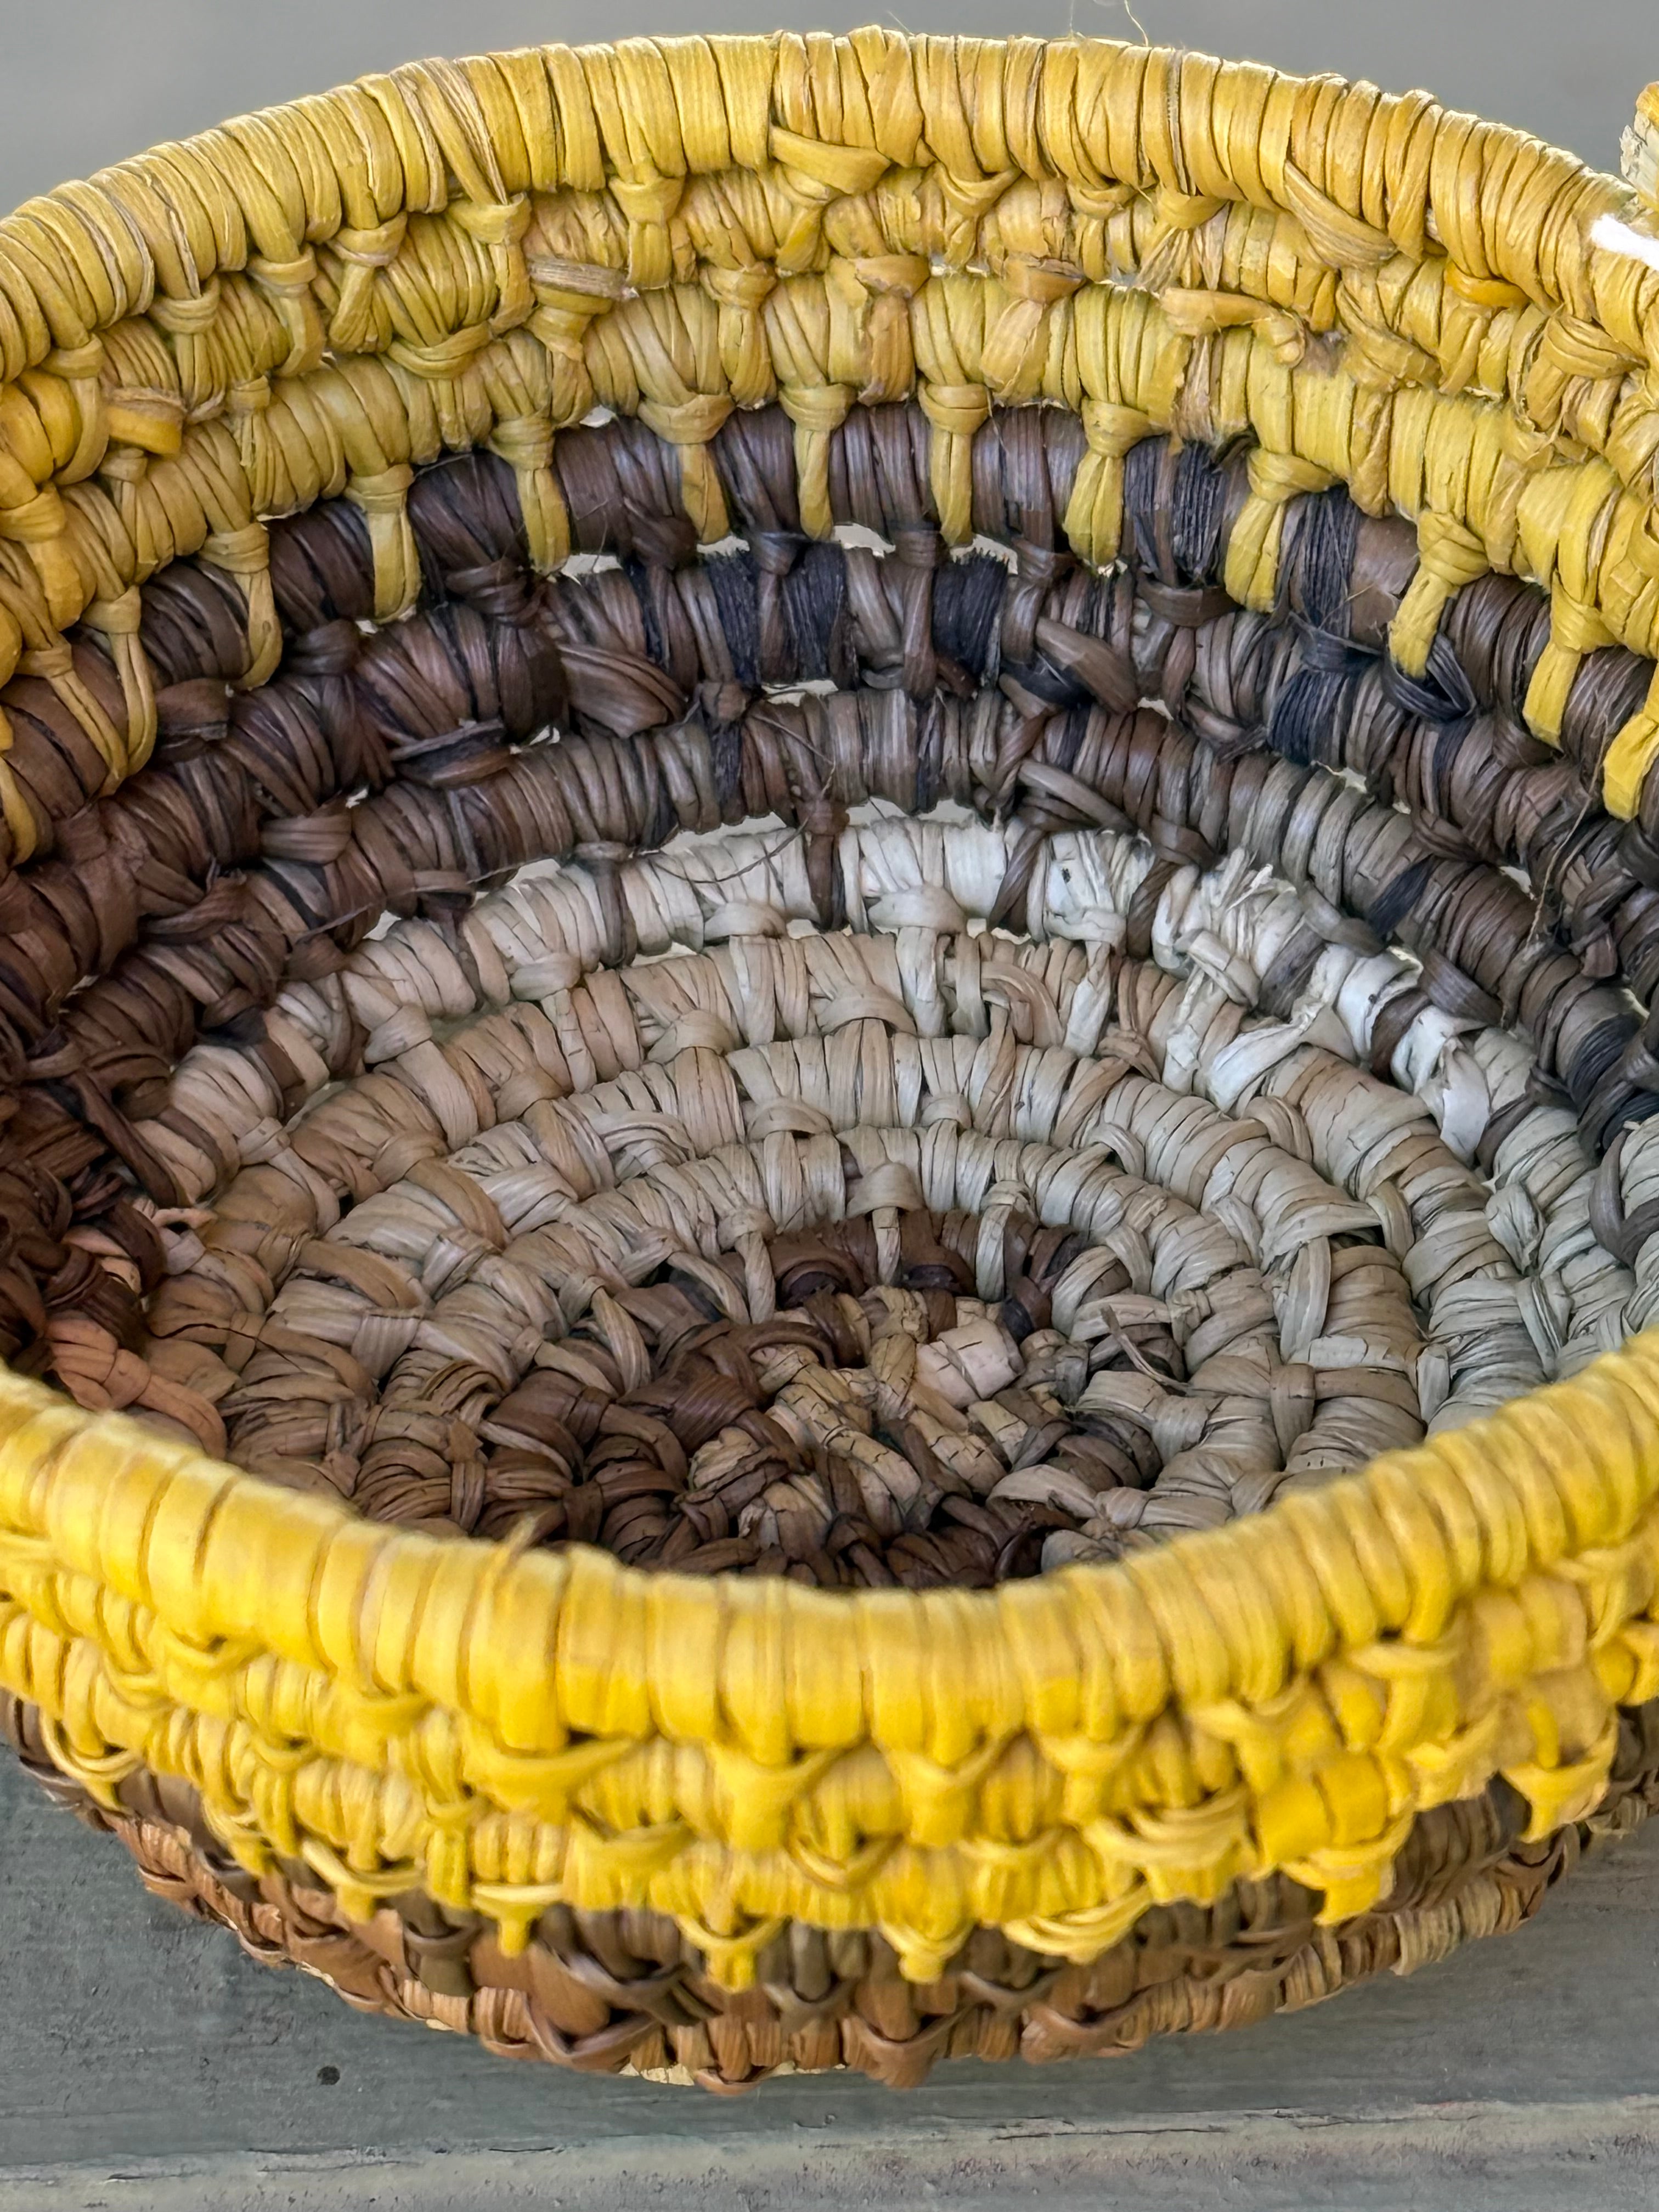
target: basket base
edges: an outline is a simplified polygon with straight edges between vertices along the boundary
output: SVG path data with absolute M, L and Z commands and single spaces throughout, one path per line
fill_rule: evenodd
M 1521 1926 L 1593 1842 L 1632 1832 L 1659 1803 L 1659 1702 L 1624 1714 L 1610 1790 L 1596 1812 L 1537 1844 L 1520 1841 L 1526 1808 L 1505 1784 L 1422 1816 L 1401 1854 L 1390 1905 L 1329 1928 L 1316 1923 L 1318 1898 L 1285 1877 L 1242 1886 L 1214 1906 L 1158 1907 L 1102 1958 L 1080 1967 L 1013 1946 L 994 1930 L 980 1930 L 938 1983 L 907 1984 L 881 1939 L 806 1936 L 746 1992 L 719 1990 L 669 1923 L 646 1913 L 571 1916 L 508 1959 L 481 1920 L 453 1927 L 428 1899 L 413 1896 L 356 1925 L 302 1868 L 253 1880 L 225 1857 L 203 1827 L 192 1791 L 143 1772 L 121 1786 L 133 1809 L 106 1811 L 46 1760 L 33 1709 L 8 1700 L 0 1725 L 51 1796 L 126 1845 L 147 1887 L 199 1918 L 227 1927 L 261 1964 L 295 1966 L 327 1983 L 355 2009 L 476 2036 L 495 2054 L 736 2094 L 777 2073 L 856 2070 L 893 2087 L 915 2087 L 942 2057 L 1047 2060 L 1132 2053 L 1156 2035 L 1240 2027 L 1322 2001 L 1384 1970 L 1405 1975 L 1476 1938 Z

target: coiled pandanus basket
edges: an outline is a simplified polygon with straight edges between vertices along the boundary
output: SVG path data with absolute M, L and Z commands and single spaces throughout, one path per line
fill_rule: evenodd
M 1 1206 L 0 1686 L 22 1759 L 135 1853 L 149 1883 L 369 2008 L 472 2031 L 501 2051 L 738 2086 L 783 2064 L 914 2081 L 941 2055 L 1060 2057 L 1253 2020 L 1520 1921 L 1590 1836 L 1632 1826 L 1659 1780 L 1659 248 L 1640 197 L 1514 132 L 1364 87 L 1112 43 L 915 40 L 878 29 L 848 37 L 664 40 L 416 66 L 157 150 L 0 223 Z

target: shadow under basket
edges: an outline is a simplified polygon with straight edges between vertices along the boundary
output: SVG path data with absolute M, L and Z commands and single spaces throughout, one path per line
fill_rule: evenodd
M 1659 258 L 1644 94 L 1623 185 L 1430 100 L 1114 43 L 921 40 L 876 29 L 847 38 L 688 39 L 418 65 L 158 150 L 0 222 L 0 1722 L 52 1794 L 125 1841 L 150 1887 L 370 2009 L 473 2033 L 501 2053 L 740 2087 L 777 2069 L 854 2068 L 904 2087 L 943 2057 L 1062 2058 L 1256 2020 L 1517 1924 L 1581 1852 L 1659 1795 Z

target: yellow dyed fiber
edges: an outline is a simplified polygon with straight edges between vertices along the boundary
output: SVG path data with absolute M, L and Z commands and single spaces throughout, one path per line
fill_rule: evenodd
M 1428 100 L 1106 42 L 915 39 L 874 28 L 846 38 L 672 39 L 421 65 L 226 127 L 44 198 L 0 225 L 0 676 L 33 657 L 101 751 L 109 741 L 90 696 L 58 675 L 51 648 L 64 625 L 107 607 L 167 559 L 206 550 L 238 582 L 262 656 L 275 647 L 260 520 L 344 489 L 368 520 L 381 617 L 406 607 L 419 585 L 404 505 L 410 469 L 448 449 L 489 442 L 514 468 L 532 560 L 552 568 L 568 547 L 550 440 L 598 404 L 641 415 L 679 451 L 687 514 L 707 539 L 727 526 L 708 444 L 731 409 L 780 398 L 794 423 L 808 532 L 828 529 L 827 438 L 854 399 L 919 398 L 933 428 L 933 491 L 947 537 L 969 535 L 969 442 L 991 405 L 1054 402 L 1082 410 L 1091 441 L 1066 518 L 1078 551 L 1103 560 L 1116 549 L 1121 459 L 1139 432 L 1255 439 L 1251 501 L 1231 541 L 1229 585 L 1250 605 L 1272 603 L 1285 502 L 1328 479 L 1419 521 L 1424 566 L 1394 629 L 1402 665 L 1420 672 L 1447 592 L 1489 566 L 1551 588 L 1556 619 L 1527 711 L 1552 740 L 1581 656 L 1612 639 L 1651 656 L 1659 646 L 1651 520 L 1658 435 L 1649 270 L 1591 235 L 1599 216 L 1631 212 L 1621 188 L 1521 135 L 1443 114 Z M 1615 750 L 1607 793 L 1623 813 L 1655 744 L 1644 714 Z M 21 848 L 32 841 L 0 743 L 0 800 Z
M 228 1847 L 253 1871 L 276 1851 L 306 1861 L 359 1916 L 416 1880 L 442 1903 L 490 1913 L 512 1946 L 552 1899 L 592 1910 L 647 1905 L 718 1939 L 721 1972 L 739 1982 L 772 1923 L 883 1929 L 915 1977 L 929 1978 L 975 1923 L 1042 1931 L 1042 1948 L 1089 1958 L 1157 1901 L 1213 1898 L 1235 1879 L 1283 1867 L 1323 1893 L 1330 1919 L 1373 1905 L 1416 1814 L 1504 1774 L 1529 1800 L 1536 1836 L 1592 1808 L 1610 1771 L 1616 1706 L 1659 1695 L 1659 1336 L 1649 1336 L 1482 1423 L 1242 1522 L 1112 1566 L 1076 1568 L 990 1592 L 819 1594 L 786 1582 L 643 1576 L 586 1550 L 553 1556 L 396 1533 L 162 1443 L 118 1417 L 88 1417 L 17 1377 L 0 1389 L 0 1685 L 41 1707 L 59 1763 L 101 1800 L 137 1765 L 188 1779 Z

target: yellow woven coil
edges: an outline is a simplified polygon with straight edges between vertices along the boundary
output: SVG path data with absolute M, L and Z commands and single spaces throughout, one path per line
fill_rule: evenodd
M 1117 1567 L 1073 1569 L 992 1593 L 821 1595 L 787 1583 L 641 1575 L 586 1551 L 561 1556 L 398 1534 L 169 1445 L 118 1417 L 89 1417 L 16 1377 L 0 1388 L 0 1681 L 55 1723 L 57 1759 L 102 1802 L 137 1764 L 188 1778 L 236 1856 L 258 1871 L 274 1850 L 307 1861 L 357 1913 L 410 1885 L 495 1917 L 510 1947 L 555 1897 L 592 1910 L 647 1904 L 720 1939 L 732 1978 L 779 1919 L 882 1928 L 915 1976 L 928 1979 L 975 1923 L 1000 1923 L 1045 1949 L 1092 1957 L 1154 1901 L 1212 1898 L 1235 1878 L 1283 1866 L 1323 1893 L 1330 1919 L 1373 1904 L 1414 1814 L 1504 1775 L 1529 1799 L 1536 1835 L 1593 1807 L 1608 1775 L 1618 1705 L 1659 1694 L 1659 1339 L 1650 1336 L 1493 1418 L 1215 1534 L 1194 1535 Z

